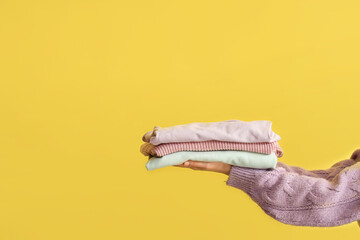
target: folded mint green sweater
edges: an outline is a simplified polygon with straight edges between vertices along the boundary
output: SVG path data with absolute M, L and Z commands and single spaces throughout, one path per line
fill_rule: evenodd
M 277 162 L 277 158 L 274 152 L 270 154 L 264 154 L 252 152 L 244 151 L 206 151 L 202 152 L 190 151 L 180 151 L 157 158 L 158 157 L 150 157 L 146 165 L 148 171 L 168 166 L 177 165 L 182 163 L 188 160 L 201 161 L 219 162 L 223 162 L 232 165 L 241 167 L 261 169 L 275 169 Z

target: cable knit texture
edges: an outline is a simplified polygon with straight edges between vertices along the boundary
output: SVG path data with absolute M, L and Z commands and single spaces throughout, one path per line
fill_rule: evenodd
M 276 168 L 272 170 L 260 169 L 252 169 L 233 166 L 232 167 L 226 184 L 244 191 L 261 207 L 264 212 L 273 218 L 283 223 L 300 226 L 306 226 L 329 227 L 347 224 L 360 219 L 360 148 L 352 154 L 351 158 L 338 162 L 326 170 L 306 170 L 302 168 L 294 166 L 289 166 L 282 162 L 278 162 Z

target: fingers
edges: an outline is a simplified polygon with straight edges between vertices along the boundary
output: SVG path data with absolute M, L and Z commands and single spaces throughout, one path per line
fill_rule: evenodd
M 183 167 L 183 164 L 178 164 L 180 165 L 172 165 L 175 167 Z
M 177 165 L 172 165 L 176 167 L 190 168 L 194 170 L 200 170 L 217 172 L 229 175 L 231 169 L 231 165 L 225 163 L 219 162 L 209 162 L 199 161 L 187 160 L 187 161 L 181 164 Z
M 188 167 L 195 170 L 211 170 L 209 166 L 211 165 L 207 162 L 199 161 L 195 161 L 189 160 L 183 164 L 186 166 L 186 163 L 188 163 Z
M 187 160 L 187 161 L 181 164 L 177 165 L 172 165 L 178 167 L 183 167 L 190 168 L 194 170 L 211 170 L 210 168 L 210 164 L 207 162 L 197 161 Z
M 188 167 L 189 166 L 189 162 L 186 161 L 186 162 L 176 165 L 174 165 L 172 166 L 179 167 Z

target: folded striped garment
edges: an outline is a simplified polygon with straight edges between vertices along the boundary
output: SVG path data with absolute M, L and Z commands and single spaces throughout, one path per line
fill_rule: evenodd
M 163 143 L 182 142 L 197 142 L 214 140 L 221 141 L 251 143 L 258 142 L 274 142 L 280 140 L 280 136 L 273 132 L 271 129 L 272 122 L 267 120 L 250 121 L 232 120 L 226 120 L 228 121 L 212 122 L 198 122 L 162 128 L 156 125 L 153 130 L 144 134 L 143 141 L 152 143 L 154 145 L 158 145 Z
M 155 157 L 151 157 L 146 164 L 146 167 L 148 171 L 154 170 L 160 168 L 174 165 L 178 165 L 188 160 L 200 161 L 221 162 L 236 166 L 248 168 L 265 169 L 275 169 L 277 162 L 277 158 L 274 152 L 270 154 L 263 154 L 244 151 L 210 151 L 202 152 L 184 151 L 180 151 L 175 153 L 169 154 L 159 158 Z
M 212 141 L 192 142 L 164 143 L 165 144 L 154 145 L 147 142 L 141 145 L 140 151 L 143 155 L 147 156 L 151 156 L 160 157 L 176 152 L 183 151 L 209 151 L 230 150 L 234 150 L 254 152 L 265 154 L 271 154 L 273 151 L 277 157 L 283 157 L 283 151 L 278 142 L 262 143 L 250 143 L 230 142 L 220 141 L 210 140 Z

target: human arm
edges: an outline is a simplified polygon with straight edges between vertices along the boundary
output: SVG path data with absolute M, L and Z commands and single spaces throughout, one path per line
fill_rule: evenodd
M 232 186 L 241 190 L 248 194 L 262 209 L 266 214 L 283 223 L 300 226 L 310 226 L 327 227 L 343 225 L 360 219 L 360 162 L 357 160 L 349 159 L 337 163 L 327 170 L 316 171 L 310 171 L 297 167 L 288 166 L 284 163 L 279 162 L 275 170 L 267 170 L 249 169 L 232 166 L 226 185 Z
M 189 167 L 195 170 L 204 170 L 220 172 L 230 176 L 225 184 L 242 190 L 250 196 L 268 215 L 281 222 L 288 224 L 302 226 L 318 226 L 325 227 L 336 226 L 346 224 L 360 219 L 360 148 L 352 154 L 350 159 L 345 160 L 338 162 L 326 170 L 306 170 L 302 168 L 293 166 L 289 166 L 279 161 L 276 169 L 272 170 L 242 168 L 221 163 L 218 164 L 192 161 L 187 161 L 191 164 L 187 166 L 185 164 L 178 165 L 184 167 Z M 360 227 L 360 221 L 358 223 Z

